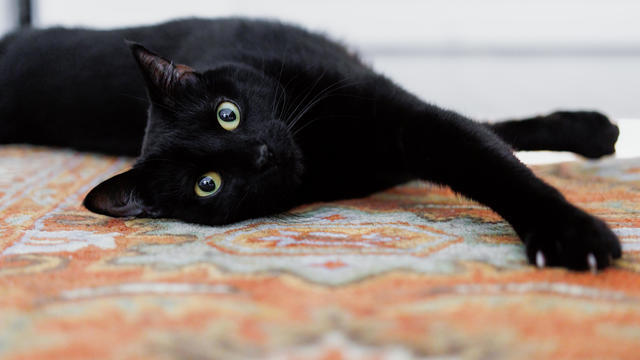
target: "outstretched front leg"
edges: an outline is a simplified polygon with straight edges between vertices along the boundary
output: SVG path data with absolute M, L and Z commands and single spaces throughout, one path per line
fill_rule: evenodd
M 302 193 L 312 201 L 364 195 L 413 178 L 419 178 L 450 186 L 453 190 L 490 207 L 510 223 L 525 244 L 529 262 L 540 265 L 561 266 L 578 270 L 608 267 L 612 258 L 621 257 L 621 247 L 616 236 L 603 221 L 592 216 L 572 205 L 555 189 L 538 178 L 512 154 L 512 150 L 493 130 L 458 114 L 427 104 L 382 77 L 375 76 L 346 87 L 309 112 L 299 141 L 306 160 Z
M 621 257 L 621 247 L 616 236 L 603 221 L 588 214 L 569 203 L 558 191 L 538 178 L 512 154 L 510 148 L 493 131 L 458 114 L 428 105 L 417 105 L 414 113 L 406 121 L 402 135 L 402 144 L 406 161 L 413 174 L 421 178 L 450 186 L 453 190 L 490 207 L 510 223 L 525 244 L 529 261 L 540 266 L 561 266 L 577 270 L 604 268 L 611 264 L 611 259 Z

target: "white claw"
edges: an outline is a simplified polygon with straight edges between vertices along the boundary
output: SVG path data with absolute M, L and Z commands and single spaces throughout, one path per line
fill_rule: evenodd
M 589 253 L 587 256 L 587 262 L 592 273 L 597 273 L 597 261 L 593 253 Z
M 542 252 L 540 251 L 539 250 L 536 254 L 536 264 L 538 268 L 544 268 L 545 266 L 546 261 L 544 256 Z

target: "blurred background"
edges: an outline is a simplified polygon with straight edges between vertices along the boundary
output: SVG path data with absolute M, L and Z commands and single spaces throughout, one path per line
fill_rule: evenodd
M 0 33 L 5 33 L 19 26 L 31 24 L 36 27 L 63 26 L 106 28 L 155 23 L 175 18 L 192 16 L 207 17 L 232 16 L 266 17 L 299 24 L 309 29 L 322 32 L 358 51 L 374 67 L 426 100 L 463 113 L 473 118 L 494 120 L 531 115 L 558 109 L 597 109 L 623 122 L 628 134 L 640 135 L 640 129 L 626 119 L 640 118 L 640 0 L 482 0 L 405 0 L 383 1 L 361 0 L 327 0 L 310 2 L 287 0 L 182 0 L 178 1 L 136 0 L 85 1 L 81 0 L 0 0 Z

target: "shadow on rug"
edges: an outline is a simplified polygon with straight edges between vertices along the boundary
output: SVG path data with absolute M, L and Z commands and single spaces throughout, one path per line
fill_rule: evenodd
M 103 179 L 130 166 L 131 160 L 25 146 L 0 147 L 0 359 L 412 359 L 433 358 L 494 359 L 569 358 L 637 358 L 640 348 L 640 159 L 564 164 L 535 168 L 536 173 L 558 188 L 575 204 L 606 220 L 622 239 L 624 254 L 614 267 L 597 275 L 554 269 L 537 270 L 527 264 L 523 249 L 511 228 L 490 210 L 453 194 L 450 190 L 417 181 L 362 199 L 308 205 L 293 210 L 294 216 L 259 219 L 222 227 L 205 227 L 168 220 L 120 220 L 91 213 L 80 206 L 83 196 Z

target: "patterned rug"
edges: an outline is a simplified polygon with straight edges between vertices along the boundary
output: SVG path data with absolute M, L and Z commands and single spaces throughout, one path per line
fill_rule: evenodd
M 84 194 L 100 181 L 128 167 L 132 160 L 25 146 L 5 146 L 0 148 L 0 358 L 5 359 L 358 359 L 638 359 L 640 349 L 640 159 L 569 163 L 535 168 L 535 172 L 557 187 L 573 202 L 606 220 L 623 240 L 624 255 L 613 268 L 595 275 L 555 269 L 538 270 L 526 264 L 523 248 L 510 227 L 490 210 L 453 194 L 450 190 L 421 182 L 413 182 L 367 198 L 307 205 L 293 210 L 296 216 L 248 221 L 224 227 L 204 227 L 167 220 L 119 220 L 91 213 L 80 206 Z

